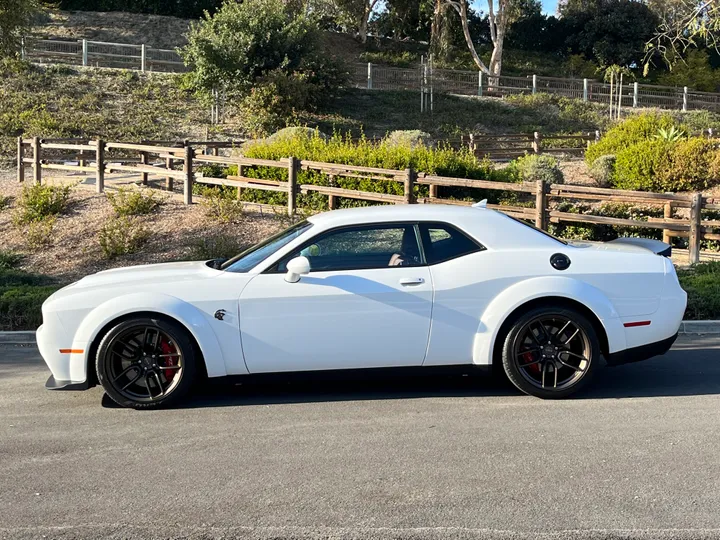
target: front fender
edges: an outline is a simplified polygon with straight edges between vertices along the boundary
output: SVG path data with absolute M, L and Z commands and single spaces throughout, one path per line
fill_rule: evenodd
M 545 297 L 560 297 L 576 301 L 591 310 L 599 320 L 607 335 L 609 352 L 615 352 L 626 348 L 624 327 L 613 305 L 603 292 L 589 284 L 569 277 L 549 276 L 533 278 L 519 282 L 500 292 L 488 305 L 481 318 L 473 349 L 473 360 L 475 364 L 492 365 L 495 344 L 502 324 L 517 308 L 530 301 Z
M 154 312 L 176 320 L 187 328 L 198 344 L 202 353 L 209 377 L 214 377 L 227 375 L 223 354 L 215 334 L 208 324 L 203 312 L 190 304 L 170 295 L 155 293 L 135 293 L 111 299 L 97 306 L 84 317 L 73 338 L 73 349 L 84 349 L 84 354 L 72 354 L 71 379 L 75 381 L 86 381 L 88 361 L 95 361 L 88 358 L 90 345 L 95 339 L 102 328 L 114 320 L 130 313 L 145 312 Z

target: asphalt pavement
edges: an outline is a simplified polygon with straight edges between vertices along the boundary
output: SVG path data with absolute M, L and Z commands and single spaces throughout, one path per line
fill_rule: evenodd
M 83 392 L 49 392 L 42 387 L 49 374 L 34 347 L 0 346 L 0 538 L 359 538 L 397 539 L 634 538 L 720 538 L 720 337 L 684 336 L 666 356 L 631 365 L 600 370 L 591 390 L 574 399 L 549 402 L 526 396 L 491 378 L 458 377 L 362 382 L 310 382 L 253 386 L 209 386 L 179 409 L 144 412 L 114 408 L 99 387 Z

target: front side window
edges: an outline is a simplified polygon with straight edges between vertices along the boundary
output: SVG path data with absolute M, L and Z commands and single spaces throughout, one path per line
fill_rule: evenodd
M 340 229 L 320 235 L 279 263 L 276 271 L 285 273 L 287 262 L 296 256 L 306 256 L 310 262 L 311 271 L 326 271 L 383 268 L 398 266 L 417 266 L 423 264 L 414 225 L 368 225 Z
M 421 223 L 420 227 L 425 253 L 426 260 L 430 265 L 435 264 L 480 251 L 485 248 L 460 231 L 450 225 L 439 223 Z
M 306 221 L 302 221 L 256 245 L 224 263 L 219 269 L 237 273 L 244 273 L 248 272 L 268 257 L 298 237 L 313 225 Z

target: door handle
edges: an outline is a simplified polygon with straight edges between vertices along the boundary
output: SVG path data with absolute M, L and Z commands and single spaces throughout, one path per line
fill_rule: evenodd
M 406 278 L 400 279 L 399 283 L 404 286 L 417 285 L 424 283 L 424 279 L 420 277 L 416 278 Z

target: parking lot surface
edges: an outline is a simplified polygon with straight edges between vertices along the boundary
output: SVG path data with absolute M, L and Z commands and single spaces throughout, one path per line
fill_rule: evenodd
M 636 364 L 599 370 L 591 390 L 576 399 L 545 401 L 522 395 L 494 379 L 459 377 L 361 382 L 312 382 L 251 386 L 224 385 L 207 387 L 180 409 L 140 412 L 112 407 L 99 387 L 83 392 L 48 392 L 42 387 L 49 374 L 34 347 L 0 346 L 0 538 L 432 538 L 720 538 L 720 337 L 682 337 L 668 355 Z

